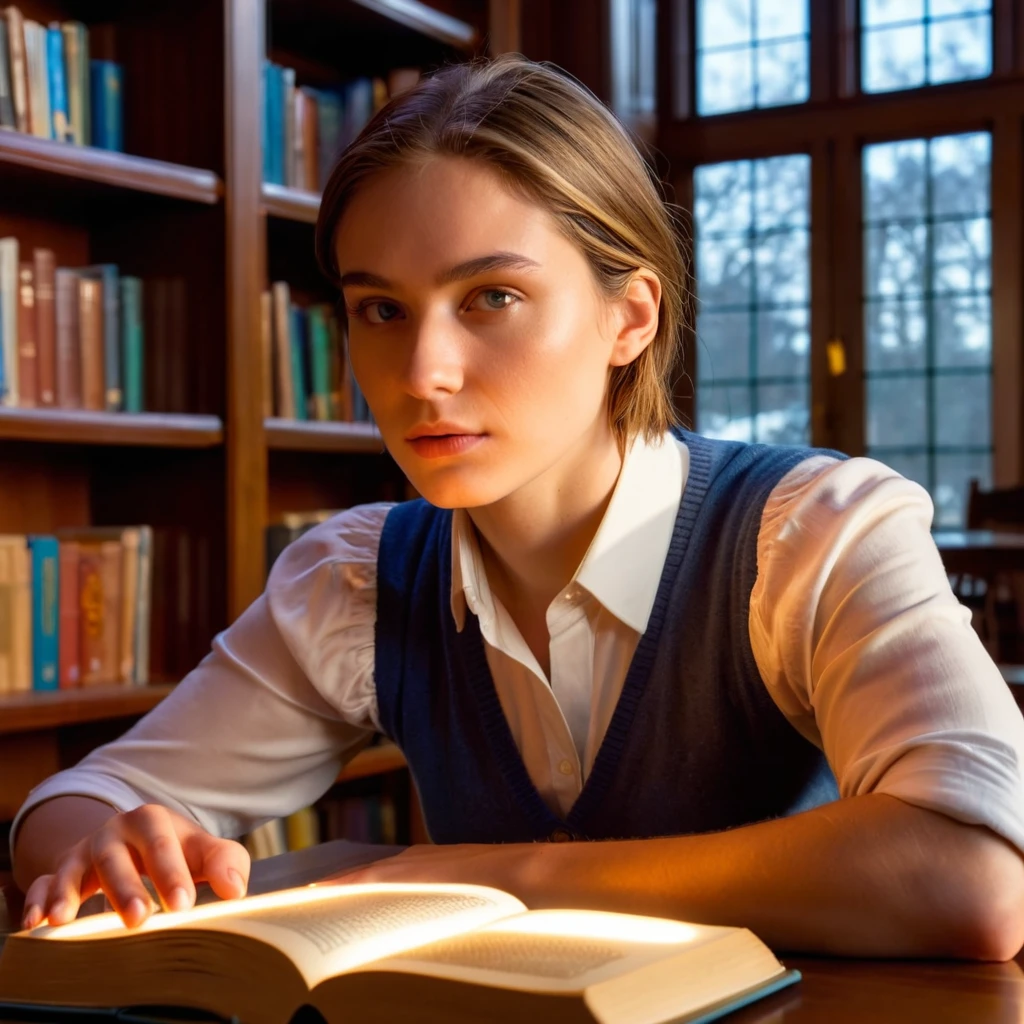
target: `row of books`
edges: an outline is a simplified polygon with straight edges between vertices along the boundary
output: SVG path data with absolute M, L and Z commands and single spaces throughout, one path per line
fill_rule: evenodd
M 296 69 L 265 61 L 263 67 L 263 177 L 266 182 L 316 192 L 322 190 L 338 155 L 358 134 L 376 111 L 392 97 L 412 87 L 419 81 L 420 71 L 415 68 L 396 68 L 386 78 L 361 78 L 334 89 L 322 89 L 296 85 Z
M 76 21 L 43 25 L 24 16 L 18 7 L 11 5 L 0 12 L 0 126 L 43 138 L 118 151 L 123 151 L 123 71 L 120 64 L 109 60 L 90 59 L 89 34 L 86 25 Z
M 95 410 L 140 412 L 143 408 L 144 329 L 142 312 L 143 284 L 138 277 L 122 276 L 115 264 L 75 268 L 57 268 L 52 250 L 35 248 L 30 259 L 22 259 L 17 238 L 0 238 L 0 403 L 6 406 L 80 408 Z
M 147 526 L 59 531 L 58 535 L 0 535 L 0 692 L 66 689 L 116 683 L 144 686 L 149 680 L 149 632 L 152 580 L 152 530 Z
M 263 415 L 302 420 L 368 422 L 370 414 L 364 398 L 348 368 L 344 353 L 343 333 L 330 304 L 315 304 L 305 308 L 293 303 L 288 282 L 276 282 L 262 295 L 261 318 L 261 346 L 264 368 Z
M 396 844 L 399 838 L 395 805 L 389 792 L 362 796 L 325 797 L 318 807 L 306 807 L 286 817 L 268 821 L 242 838 L 253 861 L 307 848 L 330 840 L 345 839 L 354 842 L 376 844 Z

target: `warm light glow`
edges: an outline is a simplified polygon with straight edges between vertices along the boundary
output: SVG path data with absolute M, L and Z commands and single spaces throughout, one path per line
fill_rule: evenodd
M 534 912 L 526 916 L 499 921 L 486 930 L 522 934 L 538 934 L 655 944 L 678 944 L 692 941 L 701 934 L 701 930 L 689 924 L 666 919 L 581 910 L 550 910 Z

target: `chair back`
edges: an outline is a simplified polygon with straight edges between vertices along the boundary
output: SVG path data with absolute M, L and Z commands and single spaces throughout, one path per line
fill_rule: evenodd
M 966 520 L 966 528 L 970 530 L 985 529 L 1024 531 L 1024 486 L 981 491 L 978 479 L 971 479 L 968 498 Z

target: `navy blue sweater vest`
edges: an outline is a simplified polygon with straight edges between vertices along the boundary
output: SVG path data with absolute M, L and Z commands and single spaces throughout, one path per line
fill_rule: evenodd
M 823 755 L 788 723 L 769 696 L 752 655 L 748 626 L 749 599 L 756 577 L 756 547 L 762 511 L 772 488 L 811 450 L 717 441 L 679 430 L 690 451 L 690 469 L 648 627 L 639 642 L 618 703 L 584 788 L 565 819 L 547 807 L 530 779 L 505 718 L 489 670 L 476 616 L 468 614 L 463 632 L 457 632 L 450 609 L 451 565 L 451 513 L 418 500 L 395 506 L 387 517 L 379 548 L 375 673 L 381 727 L 404 751 L 418 790 L 430 836 L 439 843 L 654 837 L 720 830 L 789 814 L 837 799 L 836 782 Z

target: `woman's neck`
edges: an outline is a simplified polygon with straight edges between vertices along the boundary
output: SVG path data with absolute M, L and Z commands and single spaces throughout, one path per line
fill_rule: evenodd
M 489 586 L 515 618 L 544 615 L 549 604 L 574 576 L 599 528 L 621 469 L 622 457 L 614 438 L 609 434 L 608 443 L 595 444 L 590 438 L 540 477 L 497 503 L 468 511 L 478 533 Z

